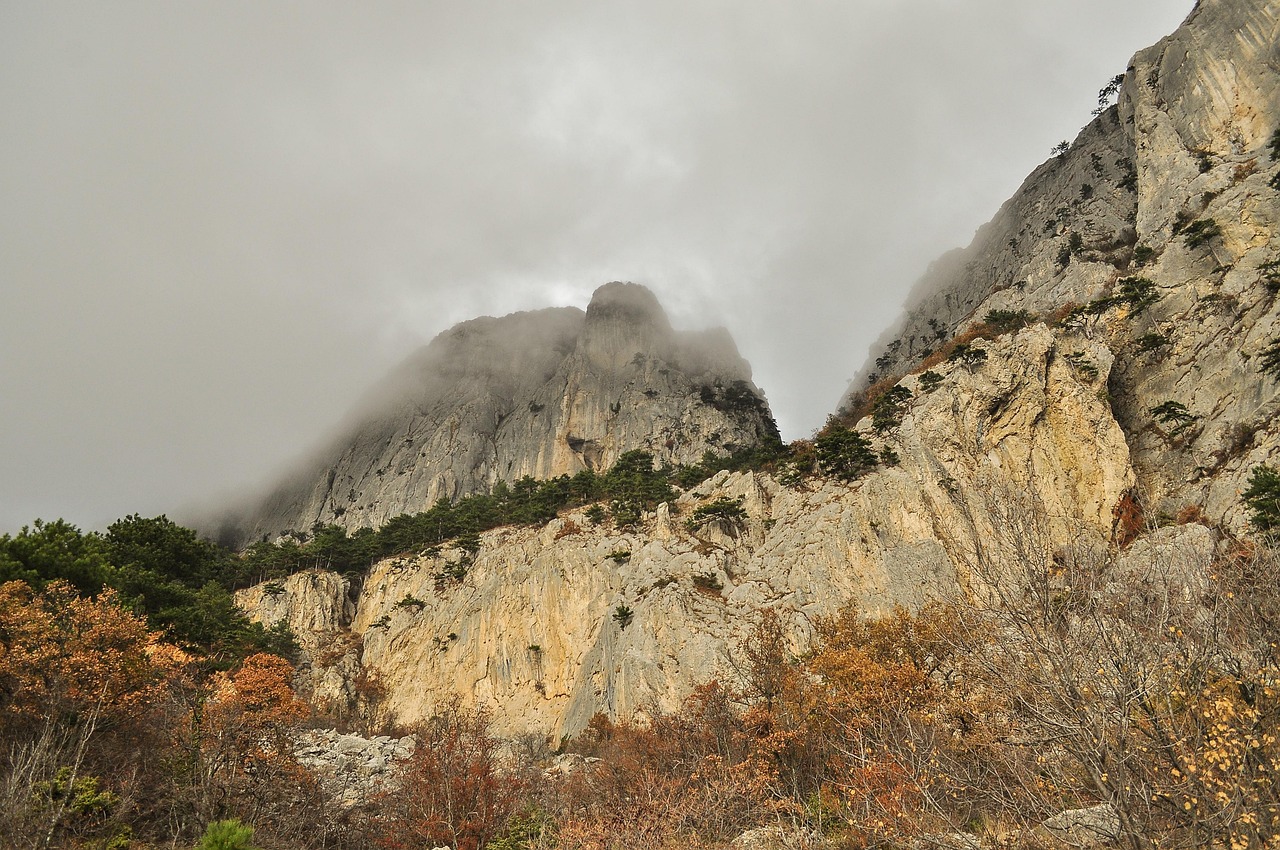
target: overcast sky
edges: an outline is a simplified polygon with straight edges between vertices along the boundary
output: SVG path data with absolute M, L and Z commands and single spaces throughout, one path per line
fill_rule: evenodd
M 1137 51 L 1172 31 L 1191 9 L 1191 0 L 648 0 L 644 2 L 89 2 L 0 2 L 0 533 L 43 516 L 95 527 L 131 512 L 183 514 L 195 503 L 260 485 L 327 435 L 363 391 L 407 354 L 453 323 L 478 315 L 586 302 L 595 286 L 615 278 L 648 284 L 680 327 L 728 326 L 790 440 L 821 425 L 914 280 L 941 251 L 964 244 L 1052 148 L 1087 122 L 1098 91 Z

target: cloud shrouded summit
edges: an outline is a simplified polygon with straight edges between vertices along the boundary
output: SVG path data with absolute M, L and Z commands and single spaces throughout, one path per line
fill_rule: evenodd
M 0 528 L 11 529 L 40 515 L 96 525 L 128 512 L 157 513 L 264 480 L 325 437 L 367 387 L 442 329 L 472 316 L 557 305 L 582 306 L 604 280 L 637 280 L 653 289 L 679 328 L 723 324 L 731 330 L 790 438 L 818 426 L 915 279 L 935 255 L 966 241 L 1054 145 L 1086 123 L 1095 93 L 1140 48 L 1173 30 L 1192 4 L 1138 0 L 1126 4 L 924 0 L 918 3 L 379 4 L 353 9 L 308 4 L 9 4 L 0 11 L 0 184 L 7 202 L 0 214 L 0 398 Z

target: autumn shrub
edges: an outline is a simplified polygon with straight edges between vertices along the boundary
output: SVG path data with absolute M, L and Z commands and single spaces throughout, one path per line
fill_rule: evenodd
M 561 848 L 655 848 L 725 842 L 769 817 L 776 801 L 770 784 L 774 769 L 767 759 L 755 757 L 759 730 L 751 730 L 731 692 L 714 681 L 695 690 L 676 713 L 654 715 L 646 725 L 613 722 L 599 715 L 569 745 L 571 750 L 600 760 L 570 775 L 557 791 L 556 803 L 559 813 L 558 841 Z
M 987 763 L 1003 766 L 999 782 L 980 788 L 979 804 L 1009 821 L 1030 825 L 1056 810 L 1108 802 L 1117 812 L 1120 845 L 1139 847 L 1264 847 L 1280 831 L 1280 801 L 1269 777 L 1280 764 L 1276 738 L 1276 631 L 1280 570 L 1275 553 L 1257 545 L 1209 564 L 1195 549 L 1166 543 L 1146 550 L 1140 566 L 1113 559 L 1105 550 L 1050 557 L 1042 516 L 1009 510 L 1010 520 L 990 543 L 1004 547 L 1009 557 L 972 562 L 973 575 L 992 595 L 979 606 L 990 636 L 986 650 L 964 652 L 968 682 L 1002 696 L 1003 709 L 987 716 L 1006 726 Z
M 113 590 L 92 599 L 79 596 L 69 583 L 52 581 L 37 593 L 21 581 L 0 585 L 0 739 L 9 743 L 0 752 L 0 845 L 18 847 L 59 845 L 65 840 L 109 836 L 153 806 L 165 757 L 171 755 L 171 734 L 181 723 L 180 700 L 189 687 L 190 657 L 152 633 L 144 619 L 122 608 Z
M 180 791 L 192 819 L 202 822 L 234 816 L 279 839 L 290 839 L 302 845 L 304 836 L 317 835 L 338 827 L 309 812 L 324 797 L 317 780 L 300 765 L 294 754 L 294 740 L 311 711 L 292 691 L 293 667 L 286 659 L 262 652 L 246 659 L 239 669 L 212 679 L 184 743 L 190 755 L 186 771 L 177 778 L 184 784 Z
M 485 710 L 465 708 L 457 696 L 445 703 L 431 718 L 413 728 L 417 743 L 412 757 L 401 766 L 395 787 L 379 797 L 380 810 L 374 831 L 378 845 L 393 850 L 444 845 L 463 850 L 476 850 L 504 832 L 520 805 L 523 779 L 502 768 L 499 740 L 491 733 L 491 718 Z
M 1143 506 L 1137 495 L 1132 489 L 1124 493 L 1118 501 L 1112 511 L 1113 519 L 1112 536 L 1118 546 L 1123 549 L 1131 545 L 1146 528 L 1146 518 Z

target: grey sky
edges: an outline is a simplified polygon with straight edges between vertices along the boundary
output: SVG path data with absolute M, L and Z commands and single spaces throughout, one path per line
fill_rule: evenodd
M 679 326 L 727 325 L 767 393 L 786 437 L 802 436 L 821 424 L 919 272 L 942 251 L 965 243 L 1052 148 L 1086 123 L 1098 89 L 1136 52 L 1171 31 L 1191 9 L 1191 0 L 912 0 L 467 3 L 459 2 L 2 3 L 0 10 L 0 533 L 42 516 L 96 526 L 129 512 L 181 514 L 191 504 L 261 484 L 324 437 L 361 393 L 395 363 L 449 325 L 476 315 L 585 302 L 596 285 L 615 278 L 649 284 Z

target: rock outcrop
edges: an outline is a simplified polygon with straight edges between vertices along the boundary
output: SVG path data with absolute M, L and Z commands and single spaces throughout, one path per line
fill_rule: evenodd
M 988 362 L 978 371 L 954 364 L 941 368 L 942 383 L 927 391 L 920 386 L 895 433 L 867 438 L 892 447 L 900 461 L 851 485 L 824 479 L 787 486 L 768 474 L 722 473 L 659 509 L 634 531 L 593 524 L 580 509 L 539 528 L 505 528 L 485 533 L 477 555 L 450 549 L 383 560 L 366 577 L 349 627 L 362 669 L 387 687 L 385 708 L 405 723 L 422 718 L 454 694 L 492 710 L 501 731 L 573 734 L 599 711 L 618 716 L 675 708 L 693 687 L 710 679 L 735 680 L 740 647 L 766 608 L 776 610 L 802 648 L 816 619 L 852 601 L 868 614 L 886 614 L 896 605 L 915 606 L 931 596 L 981 593 L 982 561 L 1035 549 L 1046 557 L 1063 546 L 1104 546 L 1111 537 L 1116 508 L 1133 483 L 1127 444 L 1104 399 L 1110 353 L 1100 344 L 1089 348 L 1095 371 L 1082 375 L 1049 330 L 1041 325 L 988 345 Z M 254 618 L 308 628 L 297 612 L 327 600 L 339 610 L 318 619 L 324 626 L 347 617 L 344 593 L 314 593 L 314 586 L 338 587 L 333 578 L 293 576 L 270 600 L 261 585 L 237 597 Z M 688 528 L 695 507 L 718 498 L 741 498 L 748 520 Z M 321 704 L 336 705 L 350 696 L 319 668 L 313 652 L 306 675 Z M 1040 518 L 1011 533 L 1008 514 L 1031 510 Z M 322 630 L 303 642 L 343 645 L 334 635 Z
M 316 729 L 302 733 L 295 742 L 294 754 L 300 764 L 315 774 L 334 800 L 344 807 L 350 807 L 366 801 L 373 795 L 390 787 L 402 762 L 411 757 L 416 747 L 416 740 L 410 736 L 395 738 L 388 736 L 365 737 L 352 734 L 343 734 L 331 729 Z
M 1280 5 L 1237 0 L 1202 0 L 1179 32 L 1134 57 L 1116 104 L 1085 128 L 1070 149 L 1039 168 L 968 248 L 940 261 L 913 294 L 910 309 L 873 368 L 902 401 L 895 422 L 851 422 L 891 462 L 849 484 L 826 478 L 795 482 L 764 473 L 722 473 L 625 530 L 591 523 L 585 510 L 570 511 L 542 528 L 503 528 L 481 534 L 481 549 L 410 553 L 374 565 L 351 604 L 330 578 L 293 578 L 280 589 L 253 588 L 237 598 L 256 619 L 287 619 L 312 647 L 307 682 L 322 703 L 351 705 L 353 670 L 385 688 L 384 707 L 404 722 L 422 718 L 454 694 L 493 710 L 499 730 L 572 735 L 598 711 L 621 717 L 674 708 L 698 683 L 737 678 L 742 643 L 765 610 L 777 611 L 798 652 L 809 641 L 815 619 L 851 603 L 870 616 L 938 596 L 980 597 L 1014 563 L 1056 564 L 1101 553 L 1118 574 L 1143 575 L 1158 563 L 1199 576 L 1221 552 L 1219 533 L 1247 529 L 1239 494 L 1252 468 L 1280 457 L 1276 354 L 1280 347 Z M 375 524 L 392 513 L 520 475 L 546 476 L 606 465 L 625 448 L 646 447 L 665 462 L 695 459 L 706 449 L 745 444 L 768 433 L 767 414 L 731 344 L 673 334 L 646 291 L 612 284 L 598 293 L 584 319 L 564 311 L 536 315 L 538 350 L 525 356 L 506 331 L 531 319 L 483 320 L 443 336 L 422 356 L 434 388 L 343 452 L 287 521 L 294 526 L 339 518 L 350 524 Z M 688 526 L 697 506 L 720 498 L 742 500 L 747 519 Z M 960 335 L 970 347 L 968 359 L 927 358 Z M 285 515 L 267 512 L 254 531 L 279 530 Z M 1184 523 L 1133 538 L 1164 515 Z M 309 623 L 302 612 L 314 604 L 332 608 Z M 469 355 L 476 345 L 502 355 L 486 361 Z M 480 367 L 506 357 L 507 369 Z
M 992 311 L 1026 312 L 1054 320 L 1056 334 L 1105 342 L 1117 357 L 1107 389 L 1131 449 L 1144 503 L 1152 517 L 1198 506 L 1213 520 L 1241 532 L 1246 520 L 1238 495 L 1251 468 L 1277 455 L 1278 381 L 1260 368 L 1260 353 L 1280 335 L 1276 308 L 1280 253 L 1280 136 L 1280 4 L 1203 0 L 1176 33 L 1134 56 L 1120 88 L 1118 104 L 1091 121 L 1066 152 L 1039 167 L 967 249 L 947 255 L 913 290 L 905 318 L 882 342 L 874 364 L 864 367 L 862 375 L 880 380 L 919 370 L 921 361 L 957 334 L 974 331 Z M 1186 410 L 1181 420 L 1156 411 L 1171 403 Z M 1133 298 L 1134 280 L 1150 297 Z
M 725 331 L 675 332 L 651 291 L 637 284 L 611 283 L 597 289 L 585 313 L 572 307 L 466 321 L 437 337 L 362 403 L 342 438 L 247 515 L 229 522 L 222 537 L 237 545 L 331 522 L 347 528 L 378 527 L 397 514 L 424 511 L 437 501 L 486 491 L 499 481 L 513 482 L 524 476 L 542 479 L 587 469 L 603 470 L 627 450 L 646 449 L 662 464 L 697 462 L 707 450 L 724 453 L 778 437 L 762 392 L 750 382 L 750 369 Z

